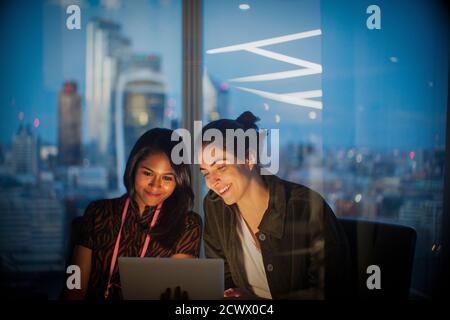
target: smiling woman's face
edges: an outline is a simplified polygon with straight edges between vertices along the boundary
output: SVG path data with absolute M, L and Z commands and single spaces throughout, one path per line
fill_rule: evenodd
M 144 210 L 145 206 L 155 206 L 170 197 L 175 189 L 176 185 L 175 175 L 168 158 L 164 153 L 158 153 L 156 154 L 152 154 L 147 157 L 138 164 L 135 175 L 135 190 L 136 194 L 135 199 L 139 206 L 140 212 Z
M 205 150 L 200 161 L 200 169 L 205 179 L 208 188 L 210 189 L 220 196 L 227 205 L 231 205 L 240 201 L 245 194 L 250 184 L 251 176 L 251 170 L 247 164 L 235 164 L 236 162 L 232 155 L 225 152 L 221 148 L 215 149 L 211 156 L 207 154 Z M 209 162 L 205 160 L 209 158 Z

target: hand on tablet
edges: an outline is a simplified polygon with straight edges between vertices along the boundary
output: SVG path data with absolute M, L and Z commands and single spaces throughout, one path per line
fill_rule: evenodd
M 236 299 L 249 300 L 253 300 L 262 299 L 251 292 L 245 289 L 239 288 L 230 288 L 224 291 L 224 299 Z
M 182 291 L 180 287 L 178 286 L 173 290 L 173 296 L 171 288 L 167 288 L 165 292 L 162 293 L 160 299 L 163 300 L 189 300 L 189 297 L 187 291 Z

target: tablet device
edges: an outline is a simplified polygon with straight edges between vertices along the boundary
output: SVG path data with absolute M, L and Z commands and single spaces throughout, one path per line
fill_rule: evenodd
M 194 259 L 160 258 L 119 257 L 118 261 L 123 297 L 126 300 L 159 300 L 167 288 L 171 288 L 172 293 L 178 285 L 182 291 L 187 291 L 189 300 L 209 300 L 222 299 L 224 290 L 224 263 L 222 259 Z

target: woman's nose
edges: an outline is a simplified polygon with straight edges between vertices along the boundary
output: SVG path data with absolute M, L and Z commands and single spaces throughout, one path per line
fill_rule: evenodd
M 149 182 L 149 186 L 156 187 L 160 187 L 161 185 L 161 179 L 158 177 L 153 177 Z
M 216 172 L 212 173 L 211 174 L 211 182 L 212 186 L 216 185 L 219 181 L 220 183 L 220 175 Z

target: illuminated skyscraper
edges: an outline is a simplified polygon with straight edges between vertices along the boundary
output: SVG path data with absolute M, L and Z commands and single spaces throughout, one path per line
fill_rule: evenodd
M 116 135 L 117 176 L 119 189 L 122 185 L 122 177 L 125 167 L 125 160 L 128 156 L 134 144 L 143 133 L 152 128 L 159 127 L 169 127 L 170 125 L 164 115 L 166 95 L 166 88 L 164 76 L 159 72 L 159 58 L 155 56 L 151 55 L 149 56 L 133 56 L 131 60 L 127 62 L 126 67 L 120 74 L 116 91 L 116 96 L 115 101 L 116 111 L 115 115 Z
M 65 82 L 63 88 L 59 93 L 58 102 L 58 154 L 59 164 L 64 166 L 75 165 L 79 165 L 81 161 L 81 98 L 77 91 L 77 84 L 74 82 Z
M 130 42 L 120 34 L 121 27 L 116 23 L 96 18 L 90 21 L 87 26 L 86 63 L 86 95 L 88 115 L 88 140 L 96 146 L 96 160 L 103 162 L 104 156 L 108 155 L 113 135 L 112 129 L 113 99 L 112 101 L 114 87 L 116 82 L 121 59 L 127 55 L 129 51 Z

